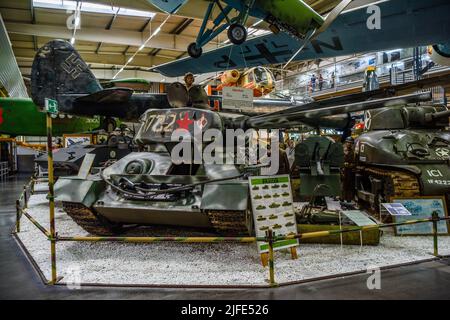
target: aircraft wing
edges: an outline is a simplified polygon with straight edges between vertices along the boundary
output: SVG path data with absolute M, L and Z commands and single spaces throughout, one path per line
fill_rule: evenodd
M 188 0 L 173 0 L 169 1 L 165 0 L 148 0 L 148 1 L 161 10 L 170 14 L 172 14 L 176 12 L 179 8 L 185 4 Z
M 379 8 L 381 29 L 369 29 L 370 24 L 376 17 L 374 11 L 368 11 L 369 6 L 351 9 L 344 12 L 322 33 L 318 37 L 307 44 L 294 60 L 298 61 L 339 56 L 365 52 L 420 46 L 441 43 L 447 43 L 450 32 L 450 20 L 447 15 L 450 10 L 450 2 L 446 0 L 386 0 L 374 3 Z M 158 66 L 152 69 L 166 76 L 171 77 L 183 75 L 187 72 L 199 73 L 214 72 L 234 68 L 241 68 L 272 64 L 286 63 L 301 46 L 302 42 L 296 40 L 285 33 L 281 32 L 251 39 L 239 46 L 235 45 L 229 45 L 206 52 L 199 58 L 186 58 Z
M 91 94 L 82 96 L 75 99 L 75 102 L 80 102 L 101 103 L 124 103 L 128 101 L 132 95 L 133 90 L 128 88 L 108 88 Z
M 18 66 L 17 61 L 12 48 L 8 33 L 0 13 L 0 43 L 2 44 L 0 47 L 0 59 L 1 63 L 0 74 L 0 87 L 4 87 L 8 93 L 9 97 L 20 98 L 28 98 L 28 93 L 20 70 Z

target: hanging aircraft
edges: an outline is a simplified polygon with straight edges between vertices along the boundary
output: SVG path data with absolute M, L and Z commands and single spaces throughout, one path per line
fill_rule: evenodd
M 343 0 L 324 18 L 304 2 L 300 0 L 287 0 L 283 1 L 263 0 L 212 0 L 209 4 L 204 16 L 202 24 L 196 40 L 188 46 L 187 51 L 191 57 L 196 58 L 201 57 L 203 46 L 207 44 L 225 30 L 227 30 L 227 35 L 231 43 L 238 45 L 243 44 L 247 38 L 247 30 L 245 25 L 249 16 L 264 20 L 269 24 L 269 28 L 275 33 L 283 32 L 300 40 L 310 41 L 314 37 L 324 31 L 353 0 Z M 163 11 L 172 14 L 177 12 L 189 0 L 166 1 L 168 0 L 150 0 L 148 1 Z M 213 19 L 212 14 L 215 8 L 219 8 L 219 14 Z M 207 28 L 208 22 L 212 17 L 213 25 L 211 28 Z M 232 16 L 235 11 L 238 15 Z
M 366 52 L 433 45 L 433 54 L 441 59 L 439 64 L 450 64 L 450 48 L 449 44 L 450 24 L 448 17 L 450 10 L 450 2 L 446 0 L 384 0 L 344 11 L 335 18 L 326 29 L 321 30 L 302 40 L 292 38 L 290 34 L 283 32 L 255 37 L 244 42 L 239 45 L 231 44 L 203 53 L 201 57 L 195 59 L 189 57 L 155 67 L 153 70 L 169 77 L 179 76 L 187 72 L 198 74 L 209 72 L 218 72 L 231 69 L 278 64 L 286 65 L 289 61 L 298 61 L 327 58 Z
M 183 104 L 187 100 L 198 107 L 207 108 L 214 106 L 214 102 L 222 98 L 215 96 L 208 97 L 204 89 L 200 86 L 194 86 L 188 92 L 183 85 L 178 86 L 176 91 L 170 94 L 162 93 L 136 93 L 128 84 L 137 82 L 129 79 L 121 80 L 114 80 L 113 87 L 105 88 L 99 83 L 79 54 L 69 42 L 62 40 L 52 40 L 39 49 L 33 62 L 31 74 L 31 95 L 34 103 L 41 108 L 45 105 L 45 98 L 51 98 L 58 101 L 59 110 L 63 113 L 81 116 L 91 116 L 98 115 L 106 117 L 108 121 L 114 117 L 129 121 L 136 121 L 147 109 L 160 109 L 169 108 L 175 105 Z M 264 112 L 275 111 L 279 108 L 297 106 L 304 102 L 287 99 L 254 99 L 253 104 L 255 113 L 259 112 L 256 107 L 263 108 Z M 260 83 L 265 75 L 260 75 Z
M 254 67 L 241 72 L 236 69 L 232 70 L 228 70 L 222 73 L 219 77 L 221 83 L 217 86 L 217 90 L 221 90 L 225 87 L 239 87 L 243 88 L 252 89 L 254 97 L 261 97 L 268 94 L 273 90 L 275 86 L 275 82 L 274 77 L 272 73 L 268 68 L 260 67 Z
M 99 83 L 87 65 L 69 42 L 62 40 L 52 40 L 39 49 L 33 62 L 31 73 L 31 94 L 34 104 L 41 108 L 45 105 L 45 98 L 50 98 L 58 101 L 58 108 L 62 113 L 80 116 L 100 116 L 105 117 L 105 124 L 114 118 L 130 121 L 137 121 L 144 112 L 149 109 L 163 109 L 186 106 L 186 102 L 190 100 L 192 106 L 207 109 L 211 108 L 216 104 L 209 101 L 221 103 L 221 96 L 207 96 L 204 89 L 200 86 L 195 86 L 188 91 L 180 83 L 171 87 L 176 89 L 170 91 L 166 94 L 133 93 L 133 89 L 127 88 L 115 87 L 104 89 Z M 362 101 L 369 99 L 389 97 L 398 94 L 410 93 L 415 90 L 428 88 L 438 84 L 435 79 L 431 84 L 427 78 L 419 81 L 373 91 L 307 103 L 300 101 L 285 99 L 253 99 L 253 109 L 245 113 L 250 115 L 278 111 L 296 106 L 300 110 L 314 109 L 320 106 L 329 106 L 346 103 Z M 448 78 L 442 79 L 439 83 L 448 83 Z
M 19 136 L 46 136 L 46 117 L 45 113 L 39 111 L 38 107 L 34 104 L 32 100 L 28 98 L 13 98 L 8 97 L 4 98 L 0 98 L 0 133 L 14 137 Z M 61 136 L 64 134 L 88 132 L 102 128 L 102 123 L 99 117 L 87 118 L 61 114 L 53 118 L 53 130 L 52 132 L 54 136 Z

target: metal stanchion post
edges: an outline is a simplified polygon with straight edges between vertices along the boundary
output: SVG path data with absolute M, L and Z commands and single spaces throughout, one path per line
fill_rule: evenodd
M 54 201 L 54 189 L 53 182 L 54 184 L 53 171 L 53 163 L 52 140 L 52 120 L 51 115 L 48 111 L 46 114 L 47 124 L 47 142 L 48 164 L 48 180 L 49 192 L 48 197 L 49 201 L 50 221 L 50 231 L 51 253 L 51 279 L 50 284 L 54 284 L 57 282 L 56 261 L 56 247 L 55 232 Z
M 24 184 L 23 191 L 24 207 L 25 208 L 29 207 L 28 206 L 27 190 L 26 184 L 25 186 Z
M 269 279 L 271 287 L 276 285 L 274 277 L 274 259 L 273 240 L 273 232 L 270 228 L 268 231 L 268 235 L 269 253 Z
M 19 233 L 20 231 L 20 201 L 18 200 L 16 200 L 16 232 Z
M 433 233 L 433 238 L 434 252 L 434 256 L 438 257 L 439 256 L 438 251 L 438 236 L 437 227 L 437 223 L 439 219 L 438 213 L 437 211 L 433 211 L 432 215 Z

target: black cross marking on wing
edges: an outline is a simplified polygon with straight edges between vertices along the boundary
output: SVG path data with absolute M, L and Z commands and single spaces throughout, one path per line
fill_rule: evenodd
M 287 55 L 292 54 L 292 50 L 286 49 L 288 50 L 283 50 L 274 52 L 270 52 L 268 48 L 267 48 L 265 44 L 256 44 L 255 47 L 259 52 L 261 54 L 253 55 L 248 55 L 244 57 L 247 61 L 252 61 L 260 59 L 264 59 L 269 63 L 271 64 L 280 63 L 277 58 L 279 56 L 283 56 Z
M 237 66 L 237 64 L 226 55 L 223 55 L 221 56 L 222 60 L 217 61 L 213 63 L 216 68 L 224 69 L 227 68 L 233 68 Z

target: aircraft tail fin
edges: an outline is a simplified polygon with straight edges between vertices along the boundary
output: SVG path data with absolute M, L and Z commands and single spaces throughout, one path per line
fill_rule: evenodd
M 37 106 L 43 108 L 45 104 L 45 98 L 50 98 L 58 101 L 59 105 L 63 108 L 68 96 L 83 94 L 92 94 L 103 89 L 102 87 L 79 54 L 70 43 L 64 40 L 52 40 L 39 49 L 34 59 L 31 74 L 31 93 L 33 101 Z

